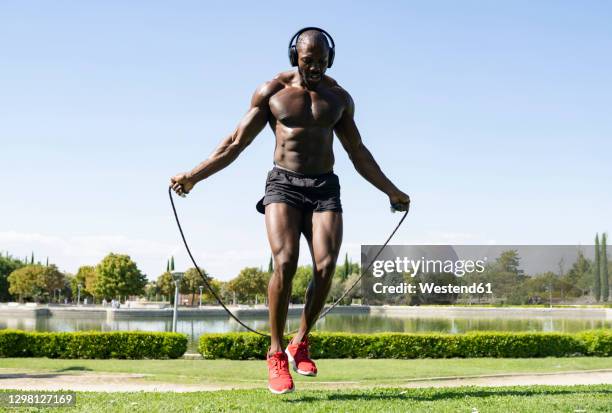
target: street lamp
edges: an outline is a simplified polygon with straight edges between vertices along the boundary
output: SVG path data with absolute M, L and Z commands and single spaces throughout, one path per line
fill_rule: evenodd
M 76 286 L 78 287 L 77 302 L 77 306 L 80 306 L 80 294 L 82 286 L 82 284 L 80 283 Z
M 172 275 L 175 285 L 175 295 L 173 313 L 172 332 L 176 332 L 177 330 L 178 305 L 179 295 L 179 285 L 185 273 L 182 272 L 173 272 Z
M 199 288 L 199 294 L 200 292 L 199 301 L 199 307 L 203 306 L 202 305 L 202 292 L 204 287 L 200 285 Z

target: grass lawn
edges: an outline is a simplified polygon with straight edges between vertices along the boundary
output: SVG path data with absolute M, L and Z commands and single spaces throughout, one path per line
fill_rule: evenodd
M 336 390 L 306 390 L 276 397 L 265 390 L 240 390 L 192 393 L 77 393 L 76 406 L 72 408 L 49 408 L 45 409 L 21 408 L 14 411 L 41 411 L 117 412 L 278 412 L 434 412 L 438 413 L 453 412 L 480 413 L 503 412 L 609 412 L 612 404 L 612 384 L 591 386 L 524 386 L 497 388 L 468 387 L 437 389 L 398 389 Z
M 383 359 L 328 359 L 318 360 L 319 375 L 315 378 L 307 378 L 294 374 L 294 380 L 311 388 L 325 388 L 325 382 L 351 382 L 364 386 L 378 386 L 393 387 L 410 380 L 440 377 L 458 377 L 515 373 L 536 373 L 573 371 L 603 369 L 612 369 L 612 358 L 588 357 L 562 358 L 508 359 L 486 358 L 460 359 L 423 359 L 405 360 Z M 46 372 L 77 374 L 91 372 L 138 373 L 146 375 L 144 380 L 191 384 L 195 383 L 206 384 L 234 384 L 241 387 L 263 387 L 267 379 L 267 370 L 265 361 L 203 360 L 77 360 L 34 358 L 0 358 L 0 374 Z
M 0 359 L 0 374 L 41 372 L 81 374 L 94 373 L 133 373 L 146 374 L 145 380 L 157 382 L 234 385 L 242 389 L 186 393 L 168 393 L 136 392 L 130 393 L 78 392 L 75 408 L 49 409 L 22 408 L 12 411 L 121 412 L 222 412 L 226 411 L 269 412 L 450 412 L 609 412 L 612 405 L 612 385 L 425 388 L 418 389 L 396 388 L 410 380 L 431 378 L 519 373 L 536 373 L 607 369 L 612 369 L 612 358 L 577 357 L 573 358 L 508 359 L 477 358 L 473 359 L 430 359 L 408 360 L 329 359 L 318 361 L 320 375 L 313 379 L 293 374 L 298 389 L 295 393 L 279 396 L 270 394 L 265 387 L 267 374 L 265 361 L 197 360 L 70 360 L 35 358 L 18 358 Z M 344 382 L 357 383 L 360 388 L 345 388 L 330 390 L 328 382 Z

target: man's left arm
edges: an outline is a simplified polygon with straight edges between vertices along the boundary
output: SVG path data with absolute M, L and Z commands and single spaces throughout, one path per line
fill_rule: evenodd
M 359 174 L 381 191 L 388 195 L 391 204 L 401 210 L 406 210 L 409 208 L 410 200 L 409 196 L 400 190 L 386 177 L 370 152 L 363 143 L 359 132 L 354 120 L 354 103 L 347 91 L 341 90 L 346 102 L 346 106 L 341 118 L 335 126 L 334 130 L 341 143 Z

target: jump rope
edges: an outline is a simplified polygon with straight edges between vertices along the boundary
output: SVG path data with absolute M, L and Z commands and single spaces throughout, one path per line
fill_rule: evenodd
M 227 313 L 230 317 L 247 330 L 262 336 L 270 337 L 270 334 L 258 331 L 248 326 L 234 314 L 228 308 L 210 284 L 208 280 L 201 271 L 192 254 L 188 244 L 177 213 L 172 193 L 172 188 L 168 187 L 168 193 L 174 216 L 184 245 L 189 256 L 195 268 L 201 277 L 205 285 L 212 295 Z M 397 231 L 407 216 L 409 210 L 406 210 L 396 226 L 389 236 L 365 269 L 362 270 L 359 276 L 340 297 L 319 315 L 317 322 L 322 319 L 334 309 L 359 282 L 372 266 L 375 261 Z M 394 212 L 399 210 L 400 205 L 392 205 L 390 209 Z M 296 330 L 288 334 L 294 334 L 298 331 Z

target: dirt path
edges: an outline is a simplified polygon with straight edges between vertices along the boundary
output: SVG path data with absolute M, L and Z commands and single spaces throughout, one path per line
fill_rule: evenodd
M 183 392 L 210 391 L 237 388 L 265 388 L 265 381 L 229 384 L 181 384 L 147 381 L 143 374 L 73 373 L 0 373 L 0 389 L 39 390 L 47 391 L 56 390 L 90 391 L 101 392 L 133 392 L 137 391 L 158 392 Z M 432 387 L 483 386 L 550 385 L 603 384 L 612 384 L 612 369 L 601 370 L 579 371 L 533 374 L 511 374 L 468 377 L 441 377 L 422 379 L 416 379 L 384 385 L 384 387 L 398 387 L 415 388 Z M 363 382 L 315 382 L 309 383 L 301 381 L 296 385 L 305 389 L 325 388 L 325 389 L 382 387 L 382 385 Z
M 142 374 L 106 373 L 10 373 L 8 374 L 0 374 L 0 389 L 39 390 L 51 391 L 56 390 L 90 391 L 101 392 L 133 392 L 137 391 L 164 392 L 174 391 L 179 392 L 209 391 L 233 388 L 231 386 L 196 384 L 179 384 L 148 381 L 143 378 L 147 377 Z
M 424 380 L 411 380 L 399 386 L 401 387 L 454 387 L 471 385 L 476 386 L 490 386 L 494 387 L 526 385 L 547 385 L 612 384 L 612 370 L 599 370 L 576 371 L 547 373 L 513 374 L 490 375 L 474 377 L 448 378 L 435 378 Z

